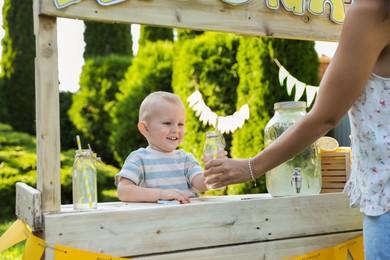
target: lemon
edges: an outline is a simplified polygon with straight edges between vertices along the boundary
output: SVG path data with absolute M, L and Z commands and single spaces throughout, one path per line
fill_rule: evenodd
M 327 136 L 322 136 L 324 137 L 319 138 L 317 142 L 320 152 L 335 152 L 339 148 L 339 144 L 337 140 L 335 138 Z
M 350 153 L 351 152 L 351 148 L 350 147 L 340 146 L 342 147 L 338 147 L 336 151 L 337 152 L 349 152 Z

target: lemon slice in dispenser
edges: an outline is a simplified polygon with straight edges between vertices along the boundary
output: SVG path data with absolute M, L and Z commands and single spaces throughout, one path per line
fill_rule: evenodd
M 335 138 L 328 136 L 322 136 L 324 137 L 320 137 L 317 141 L 318 146 L 320 150 L 320 152 L 335 152 L 339 148 L 339 144 L 337 140 Z

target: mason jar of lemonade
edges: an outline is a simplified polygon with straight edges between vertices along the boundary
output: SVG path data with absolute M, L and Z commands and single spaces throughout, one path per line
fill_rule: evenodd
M 271 196 L 275 197 L 284 196 L 309 195 L 319 194 L 322 185 L 320 157 L 317 145 L 314 143 L 301 153 L 266 173 L 266 187 Z M 279 102 L 274 104 L 274 115 L 265 127 L 264 140 L 265 148 L 269 145 L 298 120 L 306 114 L 306 102 L 300 101 L 290 101 L 286 102 Z

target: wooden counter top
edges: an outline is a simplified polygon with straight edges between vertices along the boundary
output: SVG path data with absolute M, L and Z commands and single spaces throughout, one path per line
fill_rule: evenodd
M 268 194 L 241 195 L 237 196 L 203 197 L 192 199 L 192 204 L 164 205 L 153 203 L 126 203 L 120 202 L 100 203 L 97 210 L 87 211 L 74 211 L 71 205 L 63 205 L 59 213 L 44 213 L 44 234 L 45 240 L 48 245 L 58 244 L 90 251 L 135 259 L 228 259 L 263 259 L 281 259 L 336 245 L 360 235 L 362 228 L 362 216 L 358 209 L 349 208 L 347 198 L 340 192 L 310 196 L 271 198 Z

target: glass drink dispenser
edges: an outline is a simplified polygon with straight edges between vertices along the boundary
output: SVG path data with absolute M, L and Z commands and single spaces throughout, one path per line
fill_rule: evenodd
M 319 194 L 322 183 L 320 158 L 317 145 L 314 143 L 301 153 L 266 173 L 266 183 L 267 189 L 271 196 L 276 197 L 281 196 L 310 195 Z M 274 104 L 275 114 L 266 125 L 264 137 L 265 147 L 269 145 L 300 118 L 306 114 L 306 102 L 299 101 L 297 102 L 292 101 L 290 102 L 280 102 Z

